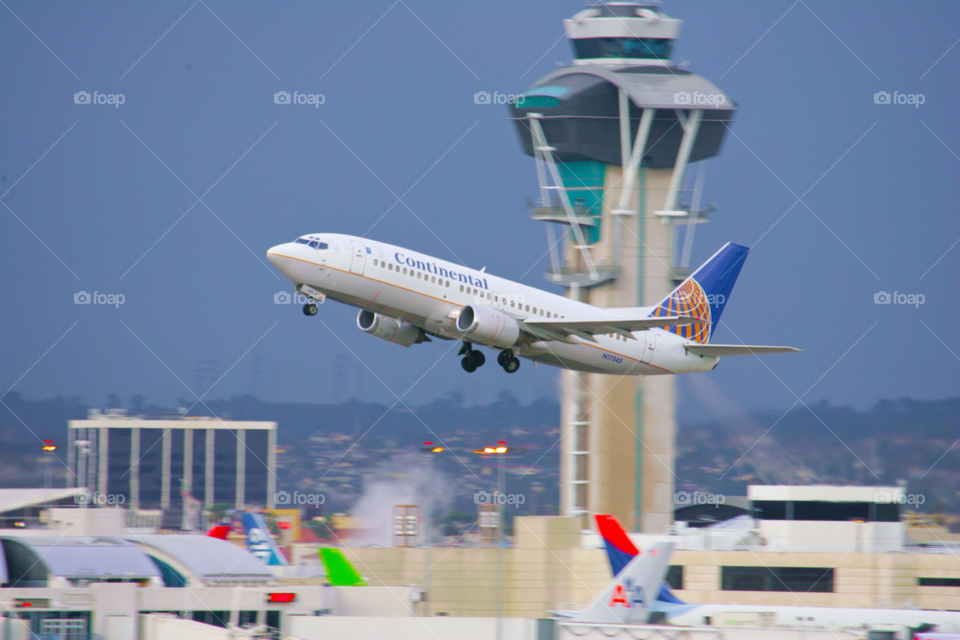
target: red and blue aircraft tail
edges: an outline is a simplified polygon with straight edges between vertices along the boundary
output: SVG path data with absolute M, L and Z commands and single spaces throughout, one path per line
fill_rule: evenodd
M 599 532 L 603 538 L 609 561 L 614 577 L 620 574 L 626 565 L 638 555 L 639 551 L 615 516 L 611 515 L 595 515 Z M 662 583 L 656 601 L 672 604 L 686 604 L 674 595 L 666 583 Z

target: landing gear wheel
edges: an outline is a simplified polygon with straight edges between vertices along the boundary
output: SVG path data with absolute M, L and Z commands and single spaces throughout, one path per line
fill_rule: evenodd
M 513 356 L 509 356 L 511 357 L 505 359 L 505 361 L 502 366 L 504 370 L 508 373 L 515 373 L 520 367 L 520 360 Z
M 318 305 L 314 303 L 308 303 L 303 306 L 303 313 L 308 316 L 315 316 L 318 312 Z
M 471 357 L 467 356 L 462 359 L 461 362 L 462 367 L 466 372 L 470 373 L 474 372 L 478 368 L 476 364 Z
M 482 367 L 485 363 L 485 356 L 481 351 L 477 350 L 472 350 L 466 357 L 472 360 L 476 367 Z
M 497 357 L 497 362 L 499 366 L 503 367 L 508 359 L 513 356 L 513 351 L 508 349 L 500 352 Z

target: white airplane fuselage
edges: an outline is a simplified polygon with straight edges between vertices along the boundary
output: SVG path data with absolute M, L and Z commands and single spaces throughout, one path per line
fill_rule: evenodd
M 735 605 L 679 605 L 665 615 L 669 623 L 680 626 L 705 625 L 737 627 L 748 626 L 758 626 L 781 629 L 862 632 L 864 636 L 869 628 L 888 627 L 918 627 L 925 624 L 935 626 L 939 633 L 960 633 L 960 611 L 935 611 L 915 609 L 866 609 L 794 606 Z
M 484 346 L 503 347 L 475 340 L 457 329 L 457 319 L 466 305 L 490 307 L 520 322 L 528 318 L 553 318 L 602 319 L 618 313 L 618 309 L 603 309 L 400 247 L 357 237 L 335 234 L 310 234 L 292 242 L 272 247 L 267 254 L 269 260 L 296 286 L 307 285 L 332 300 L 409 323 L 431 335 L 446 339 L 462 340 Z M 654 375 L 709 371 L 716 367 L 719 358 L 688 353 L 683 345 L 690 341 L 666 330 L 654 328 L 631 333 L 632 339 L 618 334 L 594 336 L 595 342 L 569 335 L 565 340 L 544 341 L 524 335 L 511 348 L 514 354 L 543 364 L 585 372 L 626 375 Z M 630 309 L 631 316 L 653 313 L 654 307 Z

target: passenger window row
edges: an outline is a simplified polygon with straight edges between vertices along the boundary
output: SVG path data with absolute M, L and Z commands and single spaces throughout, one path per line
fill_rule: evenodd
M 425 274 L 410 267 L 409 272 L 410 277 L 415 277 L 450 288 L 450 281 L 434 275 Z M 394 266 L 393 263 L 385 263 L 377 259 L 373 260 L 374 265 L 382 268 L 386 266 L 387 270 L 401 272 L 401 266 Z M 402 267 L 402 275 L 408 275 L 408 271 L 407 267 Z
M 402 274 L 440 284 L 441 286 L 450 287 L 450 281 L 433 275 L 424 274 L 418 270 L 411 268 L 404 267 L 402 267 Z M 548 318 L 564 318 L 564 316 L 533 307 L 531 312 L 531 306 L 522 304 L 510 299 L 510 306 L 537 315 Z M 472 295 L 478 296 L 489 301 L 500 302 L 500 295 L 461 284 L 460 291 Z M 391 271 L 401 272 L 401 267 L 374 258 L 373 263 L 375 267 L 385 267 Z M 506 303 L 506 296 L 504 296 L 504 303 Z M 325 244 L 322 248 L 326 248 Z

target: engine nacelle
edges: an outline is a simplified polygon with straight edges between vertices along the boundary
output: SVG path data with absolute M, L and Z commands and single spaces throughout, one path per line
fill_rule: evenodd
M 423 330 L 407 322 L 362 309 L 357 316 L 357 326 L 366 333 L 386 341 L 406 347 L 429 340 Z
M 457 329 L 462 333 L 468 336 L 474 341 L 487 345 L 503 348 L 509 348 L 516 344 L 520 335 L 520 327 L 518 322 L 512 317 L 488 306 L 482 305 L 468 305 L 463 307 L 457 319 Z

